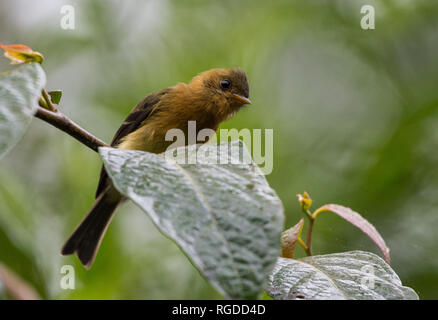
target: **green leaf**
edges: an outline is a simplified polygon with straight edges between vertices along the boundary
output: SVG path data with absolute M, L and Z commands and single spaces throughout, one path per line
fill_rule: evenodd
M 50 99 L 53 104 L 59 104 L 62 96 L 62 91 L 60 90 L 56 90 L 52 91 L 49 91 L 48 94 L 50 95 Z
M 418 295 L 410 288 L 403 286 L 398 276 L 384 260 L 374 254 L 360 251 L 349 252 L 307 257 L 299 260 L 284 258 L 279 258 L 273 272 L 269 278 L 268 294 L 275 299 L 281 300 L 310 299 L 348 299 L 361 300 L 402 299 L 411 300 L 418 299 Z
M 29 124 L 38 105 L 38 100 L 46 80 L 45 74 L 39 63 L 32 63 L 32 64 L 20 66 L 12 71 L 0 74 L 0 158 L 5 154 L 21 139 Z
M 260 297 L 280 252 L 280 238 L 284 219 L 282 203 L 268 183 L 258 167 L 253 163 L 244 145 L 240 140 L 218 145 L 210 144 L 177 148 L 178 152 L 187 152 L 191 160 L 197 154 L 197 164 L 178 164 L 162 154 L 104 148 L 99 149 L 107 171 L 117 189 L 147 212 L 160 230 L 168 237 L 176 242 L 210 283 L 226 297 L 236 299 L 254 299 Z M 214 164 L 218 158 L 228 161 L 228 164 Z M 227 149 L 238 150 L 240 157 L 234 153 L 228 154 Z M 179 155 L 176 160 L 182 160 Z

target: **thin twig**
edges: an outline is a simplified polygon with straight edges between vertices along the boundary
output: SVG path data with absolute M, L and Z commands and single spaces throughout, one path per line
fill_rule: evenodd
M 312 232 L 314 223 L 314 219 L 310 216 L 309 218 L 309 222 L 307 231 L 306 240 L 306 246 L 308 250 L 308 251 L 305 252 L 310 256 L 312 255 Z
M 329 210 L 323 206 L 312 213 L 308 210 L 304 211 L 309 220 L 309 224 L 307 229 L 306 242 L 307 251 L 305 252 L 309 255 L 312 255 L 312 234 L 315 218 L 322 212 L 329 211 L 331 210 Z
M 308 247 L 300 237 L 299 236 L 297 240 L 298 242 L 302 247 L 307 255 L 308 256 L 312 256 L 312 252 L 311 251 Z
M 53 112 L 40 107 L 39 106 L 34 116 L 46 122 L 63 131 L 76 139 L 88 147 L 97 152 L 99 147 L 110 147 L 106 143 L 91 134 L 72 121 L 64 115 L 58 111 L 57 112 Z

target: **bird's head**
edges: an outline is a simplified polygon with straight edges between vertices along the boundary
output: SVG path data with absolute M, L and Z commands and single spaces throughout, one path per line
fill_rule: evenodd
M 190 84 L 191 87 L 202 92 L 200 95 L 202 95 L 204 99 L 208 99 L 218 107 L 224 110 L 220 110 L 230 116 L 240 109 L 244 104 L 251 104 L 249 97 L 249 86 L 247 77 L 244 71 L 238 68 L 236 69 L 213 69 L 204 72 L 193 78 L 192 82 Z

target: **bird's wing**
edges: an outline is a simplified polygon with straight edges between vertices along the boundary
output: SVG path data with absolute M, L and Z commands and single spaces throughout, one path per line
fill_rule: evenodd
M 111 143 L 111 147 L 116 147 L 121 141 L 124 137 L 138 129 L 141 125 L 149 116 L 154 108 L 165 94 L 167 94 L 171 89 L 168 88 L 149 95 L 138 103 L 130 113 L 115 134 Z M 108 177 L 106 171 L 102 165 L 98 186 L 96 192 L 96 199 L 107 185 Z

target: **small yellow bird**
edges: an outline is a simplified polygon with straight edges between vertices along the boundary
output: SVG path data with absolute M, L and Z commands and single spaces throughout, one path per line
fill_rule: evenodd
M 188 121 L 196 121 L 196 133 L 203 129 L 217 130 L 220 123 L 230 118 L 245 104 L 251 104 L 249 97 L 249 86 L 246 73 L 239 69 L 213 69 L 195 76 L 189 84 L 180 83 L 175 86 L 151 94 L 138 103 L 131 112 L 116 133 L 111 143 L 112 147 L 127 150 L 140 150 L 155 153 L 163 153 L 173 141 L 165 141 L 166 132 L 172 129 L 181 129 L 188 138 Z M 104 168 L 102 168 L 95 201 L 89 212 L 64 245 L 61 252 L 64 255 L 76 253 L 83 265 L 88 268 L 92 265 L 102 239 L 118 205 L 126 199 L 117 191 L 108 177 Z M 186 144 L 190 143 L 186 137 Z

